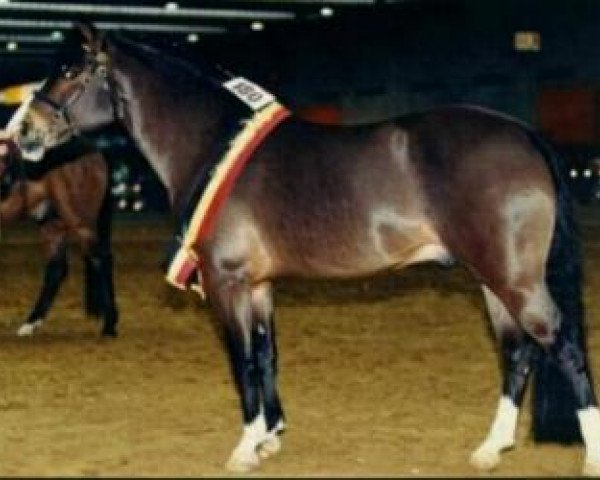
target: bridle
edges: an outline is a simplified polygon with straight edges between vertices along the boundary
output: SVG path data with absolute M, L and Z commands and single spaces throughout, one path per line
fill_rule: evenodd
M 78 95 L 74 95 L 63 105 L 53 100 L 40 90 L 34 92 L 33 97 L 38 101 L 45 104 L 51 108 L 55 117 L 61 119 L 70 127 L 75 127 L 67 110 L 74 104 L 75 104 L 83 92 L 84 88 L 78 88 Z
M 91 54 L 89 47 L 86 45 L 81 46 L 86 50 L 86 58 L 84 67 L 79 75 L 85 74 L 83 78 L 79 80 L 75 88 L 75 91 L 70 94 L 68 99 L 62 104 L 49 97 L 46 93 L 48 89 L 48 82 L 40 89 L 34 92 L 34 99 L 50 107 L 56 120 L 61 120 L 67 127 L 58 133 L 57 138 L 68 132 L 74 135 L 78 135 L 81 130 L 71 117 L 69 111 L 80 99 L 85 92 L 87 87 L 93 79 L 100 78 L 104 79 L 108 82 L 110 90 L 110 95 L 113 111 L 113 116 L 117 118 L 116 114 L 117 110 L 115 95 L 113 93 L 114 87 L 112 78 L 108 74 L 108 57 L 105 52 L 100 52 L 95 55 Z

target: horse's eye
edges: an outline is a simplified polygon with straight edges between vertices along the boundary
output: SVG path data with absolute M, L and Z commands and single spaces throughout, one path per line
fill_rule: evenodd
M 69 80 L 75 78 L 79 73 L 79 68 L 71 66 L 71 67 L 64 65 L 61 68 L 63 75 L 64 78 Z

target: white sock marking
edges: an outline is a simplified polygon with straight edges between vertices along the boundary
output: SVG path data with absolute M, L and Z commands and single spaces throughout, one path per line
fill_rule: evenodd
M 501 451 L 514 445 L 515 434 L 518 415 L 518 409 L 509 397 L 503 395 L 499 402 L 495 418 L 487 437 L 484 441 L 472 455 L 471 461 L 476 467 L 487 470 L 496 467 L 499 462 L 499 455 Z
M 40 319 L 32 323 L 25 323 L 18 329 L 17 334 L 19 336 L 31 336 L 37 328 L 41 327 L 44 321 Z
M 577 414 L 586 451 L 586 464 L 595 464 L 598 469 L 600 466 L 600 412 L 597 407 L 588 407 L 588 408 L 577 411 Z

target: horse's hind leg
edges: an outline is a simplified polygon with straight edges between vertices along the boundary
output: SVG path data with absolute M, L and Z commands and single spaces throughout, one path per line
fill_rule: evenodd
M 22 336 L 32 335 L 35 329 L 41 326 L 59 290 L 61 285 L 68 274 L 67 247 L 66 242 L 66 234 L 60 225 L 51 221 L 42 226 L 42 234 L 44 238 L 49 257 L 45 268 L 42 287 L 34 306 L 28 316 L 26 322 L 17 330 L 17 335 Z
M 484 285 L 483 290 L 488 312 L 499 344 L 503 377 L 502 393 L 493 423 L 487 437 L 473 453 L 470 460 L 475 467 L 485 470 L 490 470 L 496 467 L 500 461 L 500 452 L 513 447 L 515 440 L 518 412 L 521 405 L 526 384 L 537 347 L 523 333 L 520 327 L 508 311 L 500 299 Z
M 575 339 L 571 339 L 559 332 L 556 339 L 547 349 L 548 356 L 555 362 L 573 389 L 577 408 L 577 417 L 586 452 L 586 456 L 583 471 L 585 475 L 600 476 L 600 413 L 587 370 L 584 354 Z
M 573 327 L 573 319 L 564 316 L 570 312 L 561 312 L 544 284 L 531 290 L 526 298 L 520 314 L 520 322 L 527 331 L 543 348 L 543 355 L 538 363 L 536 388 L 562 390 L 562 384 L 549 384 L 552 364 L 556 366 L 561 374 L 559 381 L 564 383 L 567 388 L 558 401 L 555 397 L 553 401 L 574 407 L 579 428 L 586 450 L 586 458 L 583 471 L 587 474 L 596 475 L 600 474 L 600 412 L 597 407 L 597 401 L 593 390 L 583 347 L 583 340 Z M 569 429 L 569 418 L 548 418 L 559 427 L 557 431 Z M 549 408 L 538 404 L 546 402 L 536 401 L 536 408 Z M 567 433 L 567 441 L 572 441 L 573 435 Z M 536 396 L 542 394 L 536 391 Z
M 573 400 L 564 396 L 564 402 L 569 405 L 573 404 L 586 450 L 586 458 L 584 473 L 597 475 L 600 471 L 600 414 L 587 370 L 586 359 L 578 338 L 573 338 L 565 327 L 562 314 L 550 294 L 545 282 L 541 280 L 536 283 L 531 282 L 527 284 L 521 283 L 519 288 L 505 289 L 502 295 L 503 302 L 511 316 L 517 320 L 532 342 L 524 341 L 517 351 L 521 351 L 522 358 L 515 363 L 516 369 L 512 374 L 517 387 L 515 391 L 521 395 L 526 380 L 519 381 L 518 374 L 526 376 L 530 365 L 535 360 L 537 370 L 536 375 L 541 375 L 540 368 L 541 362 L 549 362 L 557 366 L 561 373 L 561 379 L 568 388 L 567 392 Z M 540 388 L 558 388 L 562 385 L 549 385 L 543 381 Z M 558 424 L 568 420 L 559 418 L 552 418 L 548 421 Z M 475 464 L 480 467 L 486 467 L 485 462 Z

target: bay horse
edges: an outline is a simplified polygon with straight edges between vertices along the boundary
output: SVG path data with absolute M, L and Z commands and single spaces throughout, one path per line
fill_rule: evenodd
M 26 216 L 35 220 L 39 227 L 46 258 L 46 262 L 41 290 L 25 322 L 16 333 L 21 336 L 32 335 L 43 323 L 63 282 L 68 274 L 68 248 L 71 238 L 79 245 L 84 261 L 84 299 L 86 312 L 90 315 L 103 317 L 102 336 L 115 336 L 118 313 L 114 297 L 112 268 L 111 235 L 112 208 L 110 194 L 109 167 L 107 161 L 101 152 L 77 136 L 67 142 L 48 151 L 42 163 L 25 162 L 8 142 L 0 143 L 0 177 L 1 181 L 0 222 L 1 227 Z
M 530 373 L 534 371 L 534 436 L 539 441 L 584 441 L 586 454 L 583 470 L 588 474 L 600 474 L 600 415 L 586 357 L 580 251 L 563 163 L 550 146 L 525 124 L 498 113 L 471 106 L 448 106 L 368 125 L 338 126 L 311 124 L 291 115 L 260 145 L 236 183 L 208 239 L 193 247 L 203 263 L 202 272 L 206 296 L 223 327 L 232 370 L 242 406 L 243 432 L 226 465 L 232 471 L 248 471 L 280 449 L 284 415 L 277 387 L 278 357 L 273 319 L 272 281 L 286 276 L 348 278 L 395 270 L 423 261 L 458 261 L 465 265 L 480 283 L 498 343 L 503 379 L 500 400 L 489 434 L 471 456 L 472 465 L 484 470 L 498 466 L 501 451 L 514 446 L 517 416 Z M 217 67 L 200 60 L 194 64 L 118 33 L 104 35 L 90 25 L 80 25 L 56 57 L 56 66 L 30 105 L 16 137 L 24 155 L 35 157 L 80 132 L 120 120 L 165 185 L 174 212 L 183 210 L 197 177 L 230 133 L 231 122 L 239 120 L 240 103 L 221 87 Z

